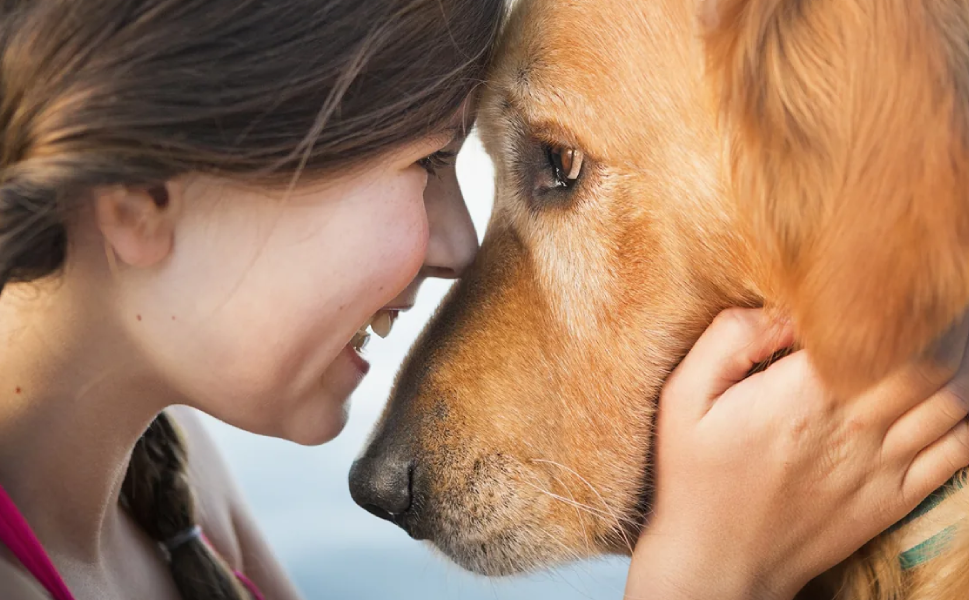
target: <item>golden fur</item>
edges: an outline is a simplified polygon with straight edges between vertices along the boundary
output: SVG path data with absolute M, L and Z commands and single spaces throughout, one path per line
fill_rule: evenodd
M 603 553 L 627 552 L 649 510 L 651 426 L 656 396 L 665 378 L 721 308 L 767 304 L 795 317 L 800 342 L 811 350 L 826 381 L 842 392 L 858 391 L 924 349 L 969 303 L 969 210 L 965 210 L 969 81 L 969 0 L 595 0 L 520 0 L 513 11 L 481 105 L 480 133 L 498 173 L 495 209 L 480 256 L 446 301 L 406 363 L 368 455 L 402 447 L 414 457 L 411 534 L 428 538 L 455 561 L 479 573 L 504 574 Z M 802 593 L 805 598 L 891 599 L 955 600 L 969 588 L 969 538 L 963 533 L 944 556 L 903 575 L 897 561 L 903 531 L 876 540 Z M 548 189 L 549 148 L 580 148 L 587 156 L 580 180 L 571 188 Z

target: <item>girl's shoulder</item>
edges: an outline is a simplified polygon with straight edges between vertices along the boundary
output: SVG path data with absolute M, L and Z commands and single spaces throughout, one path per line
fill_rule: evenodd
M 20 567 L 12 562 L 5 555 L 0 555 L 0 598 L 7 600 L 49 600 L 49 597 L 36 581 Z
M 189 476 L 195 498 L 199 523 L 212 545 L 233 569 L 241 569 L 243 560 L 234 517 L 241 495 L 219 450 L 199 415 L 194 409 L 180 406 L 166 409 L 166 413 L 177 423 L 183 435 L 188 459 Z

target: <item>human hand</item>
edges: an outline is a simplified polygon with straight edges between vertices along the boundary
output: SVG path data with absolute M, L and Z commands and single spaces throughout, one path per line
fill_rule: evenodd
M 788 600 L 811 579 L 840 562 L 911 511 L 969 461 L 969 360 L 965 360 L 969 321 L 964 322 L 936 346 L 934 354 L 900 370 L 857 398 L 835 399 L 817 378 L 806 351 L 798 351 L 745 380 L 750 368 L 793 342 L 790 326 L 773 324 L 762 310 L 731 309 L 720 314 L 669 379 L 661 395 L 657 426 L 655 461 L 656 486 L 653 510 L 633 557 L 625 598 Z

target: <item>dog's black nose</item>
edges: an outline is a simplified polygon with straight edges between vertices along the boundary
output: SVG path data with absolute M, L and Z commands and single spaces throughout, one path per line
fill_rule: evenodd
M 370 513 L 404 527 L 402 517 L 411 509 L 412 499 L 413 462 L 394 457 L 376 456 L 365 456 L 354 462 L 349 475 L 350 494 L 355 502 Z

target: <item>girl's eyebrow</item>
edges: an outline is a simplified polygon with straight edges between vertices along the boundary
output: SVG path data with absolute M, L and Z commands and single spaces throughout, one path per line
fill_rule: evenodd
M 454 131 L 455 136 L 465 139 L 471 135 L 471 133 L 475 126 L 476 122 L 476 118 L 473 116 L 469 118 L 465 115 L 461 115 L 460 121 L 449 129 Z
M 454 139 L 461 137 L 465 137 L 469 132 L 469 128 L 464 126 L 464 123 L 459 125 L 453 125 L 446 127 L 442 130 L 442 134 L 448 134 Z
M 469 105 L 466 102 L 451 118 L 449 125 L 445 126 L 445 131 L 453 131 L 456 137 L 460 136 L 462 139 L 468 137 L 476 121 L 476 113 L 472 112 Z
M 466 127 L 463 125 L 451 125 L 443 128 L 435 135 L 435 139 L 439 139 L 442 143 L 439 145 L 443 146 L 447 146 L 459 140 L 462 140 L 468 136 L 470 129 Z
M 474 120 L 468 120 L 465 110 L 459 110 L 451 119 L 432 135 L 433 139 L 440 142 L 441 147 L 447 146 L 459 140 L 463 140 L 468 137 L 474 124 Z

